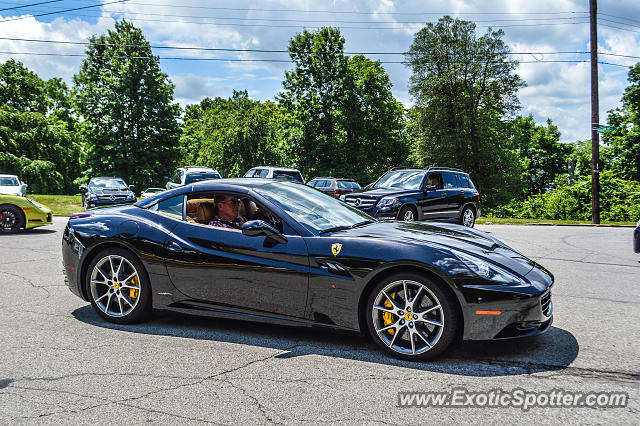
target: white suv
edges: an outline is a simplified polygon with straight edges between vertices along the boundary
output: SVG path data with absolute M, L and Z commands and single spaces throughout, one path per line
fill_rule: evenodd
M 19 196 L 25 196 L 26 192 L 27 184 L 20 182 L 19 178 L 15 175 L 0 174 L 0 194 L 14 195 Z
M 214 169 L 205 167 L 185 166 L 176 170 L 170 180 L 167 178 L 168 181 L 166 185 L 167 190 L 204 180 L 215 179 L 220 179 L 221 175 Z
M 263 166 L 255 167 L 246 172 L 243 177 L 264 178 L 278 178 L 291 180 L 302 183 L 306 183 L 305 182 L 299 170 L 290 168 L 281 167 Z

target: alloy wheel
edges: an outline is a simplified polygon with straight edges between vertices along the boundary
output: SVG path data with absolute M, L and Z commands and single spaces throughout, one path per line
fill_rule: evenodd
M 467 208 L 464 213 L 463 216 L 463 225 L 467 227 L 473 227 L 475 220 L 475 216 L 473 212 L 470 208 Z
M 131 313 L 137 305 L 141 295 L 140 278 L 136 269 L 133 264 L 123 257 L 118 255 L 108 255 L 99 260 L 95 265 L 90 276 L 90 290 L 95 306 L 108 316 L 115 317 L 124 317 Z
M 403 216 L 403 221 L 413 221 L 414 219 L 414 217 L 413 210 L 409 209 L 407 209 Z
M 393 351 L 406 355 L 418 355 L 426 352 L 436 345 L 443 333 L 445 325 L 443 309 L 440 302 L 433 292 L 423 284 L 410 280 L 398 280 L 389 284 L 379 291 L 374 301 L 372 309 L 373 326 L 380 340 Z

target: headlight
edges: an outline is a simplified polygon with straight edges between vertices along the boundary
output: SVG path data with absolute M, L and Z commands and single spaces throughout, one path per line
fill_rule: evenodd
M 134 199 L 135 197 L 136 196 L 132 193 L 131 192 L 128 196 L 129 199 Z
M 94 193 L 89 193 L 86 198 L 88 200 L 95 200 L 97 199 L 97 195 Z
M 392 206 L 398 202 L 398 198 L 391 196 L 387 196 L 389 197 L 384 197 L 377 203 L 377 207 L 381 208 L 385 207 L 389 207 Z
M 346 196 L 344 195 L 340 195 L 339 199 L 340 201 L 345 202 L 346 200 Z
M 480 277 L 492 281 L 509 284 L 520 284 L 524 281 L 514 275 L 496 266 L 488 263 L 477 257 L 454 250 L 451 251 L 473 272 Z
M 43 206 L 34 200 L 29 198 L 26 198 L 27 200 L 35 206 L 42 209 L 43 207 Z

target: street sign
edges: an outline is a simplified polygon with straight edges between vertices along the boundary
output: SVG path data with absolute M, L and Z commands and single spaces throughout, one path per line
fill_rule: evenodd
M 613 126 L 608 126 L 600 125 L 597 130 L 598 133 L 601 133 L 608 130 L 613 130 L 616 128 Z

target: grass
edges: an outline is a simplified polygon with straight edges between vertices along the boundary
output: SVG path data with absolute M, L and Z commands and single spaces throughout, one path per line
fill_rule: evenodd
M 79 194 L 75 195 L 51 195 L 29 194 L 26 196 L 52 209 L 55 215 L 69 215 L 75 212 L 83 211 L 81 204 L 81 197 Z M 590 221 L 553 220 L 543 219 L 500 218 L 493 217 L 481 217 L 477 219 L 476 223 L 481 224 L 489 223 L 496 224 L 511 224 L 515 225 L 536 224 L 542 224 L 565 225 L 569 224 L 582 225 L 591 225 Z M 601 225 L 635 225 L 635 222 L 614 222 L 602 221 Z
M 488 223 L 493 224 L 510 224 L 515 225 L 538 224 L 565 225 L 592 225 L 591 221 L 563 220 L 539 219 L 508 218 L 486 217 L 479 217 L 476 222 L 478 224 L 484 224 Z M 635 226 L 636 222 L 623 222 L 601 221 L 601 225 L 628 225 Z
M 51 209 L 55 215 L 70 215 L 75 212 L 79 212 L 84 210 L 81 205 L 81 194 L 73 195 L 53 195 L 27 194 L 26 196 Z

